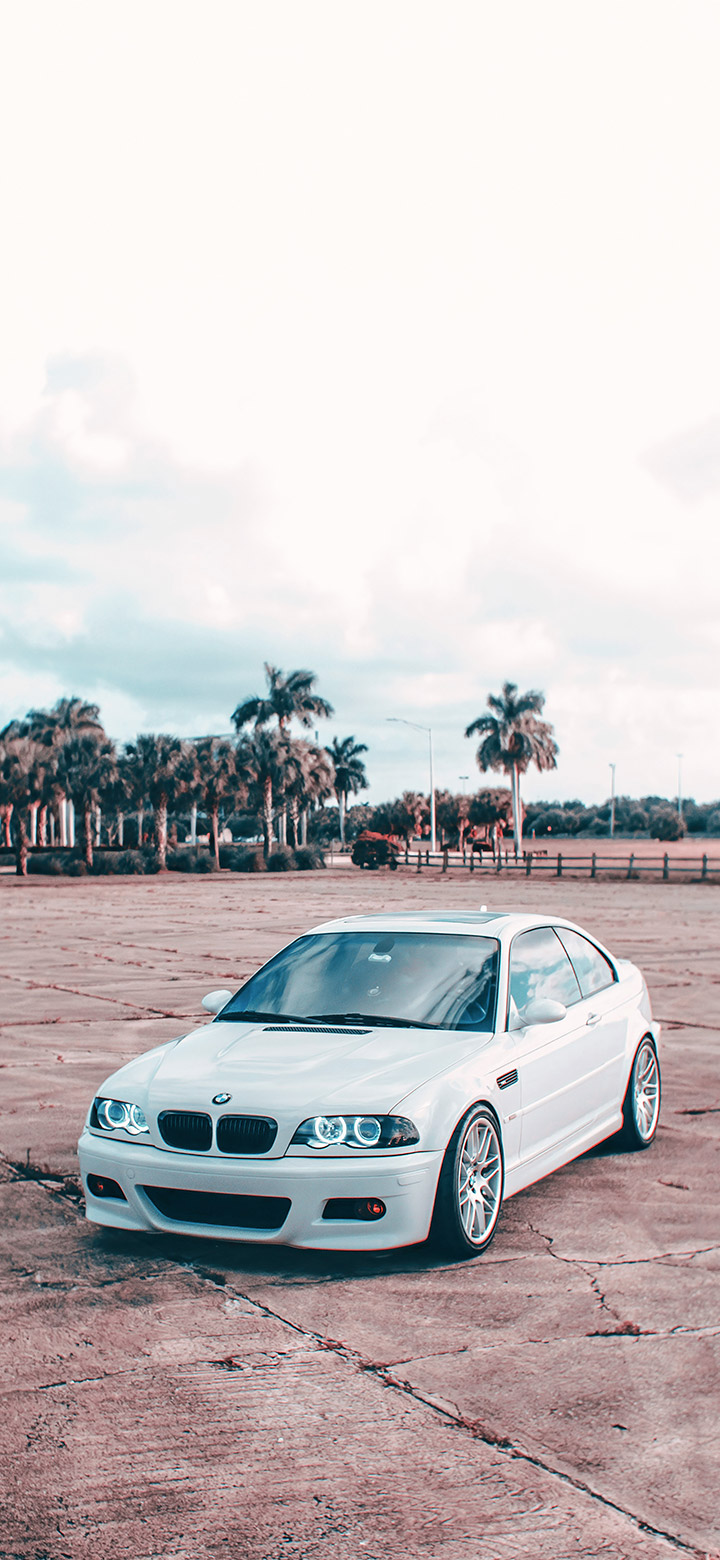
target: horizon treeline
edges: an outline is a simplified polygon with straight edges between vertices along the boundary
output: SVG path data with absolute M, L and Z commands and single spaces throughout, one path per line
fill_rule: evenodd
M 430 797 L 415 790 L 374 806 L 350 802 L 369 786 L 363 758 L 368 748 L 350 735 L 325 746 L 291 730 L 293 721 L 305 733 L 335 711 L 315 690 L 316 674 L 302 669 L 286 673 L 265 663 L 266 690 L 241 700 L 230 717 L 236 735 L 181 739 L 172 734 L 141 733 L 134 741 L 116 745 L 105 731 L 98 706 L 76 696 L 60 698 L 51 709 L 32 709 L 0 730 L 0 841 L 15 852 L 18 873 L 26 873 L 28 850 L 51 847 L 65 851 L 76 848 L 76 824 L 85 867 L 92 871 L 96 848 L 147 849 L 156 870 L 167 866 L 168 845 L 194 844 L 205 834 L 216 868 L 220 863 L 220 841 L 260 841 L 264 861 L 316 846 L 351 843 L 364 828 L 409 842 L 431 834 Z M 587 806 L 582 800 L 521 802 L 519 781 L 531 764 L 539 770 L 555 770 L 558 750 L 552 726 L 541 718 L 545 695 L 505 683 L 499 695 L 488 695 L 487 710 L 467 727 L 464 735 L 481 737 L 476 756 L 479 771 L 502 771 L 510 783 L 459 794 L 435 788 L 436 839 L 452 849 L 514 833 L 516 851 L 527 838 L 606 835 L 611 831 L 612 800 Z M 654 796 L 614 798 L 614 833 L 673 840 L 689 834 L 720 834 L 720 801 L 701 803 Z

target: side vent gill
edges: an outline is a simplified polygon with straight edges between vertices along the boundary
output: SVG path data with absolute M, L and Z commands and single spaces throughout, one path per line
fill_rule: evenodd
M 517 1069 L 513 1069 L 498 1077 L 496 1081 L 499 1089 L 503 1090 L 518 1082 L 518 1073 Z

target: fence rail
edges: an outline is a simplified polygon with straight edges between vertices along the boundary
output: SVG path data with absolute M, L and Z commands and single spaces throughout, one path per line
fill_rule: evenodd
M 585 855 L 528 851 L 517 857 L 512 851 L 502 851 L 486 861 L 474 854 L 447 850 L 437 852 L 405 850 L 404 863 L 419 872 L 439 867 L 441 872 L 458 869 L 487 876 L 494 874 L 548 875 L 556 877 L 586 876 L 597 878 L 601 876 L 637 880 L 645 875 L 667 881 L 680 874 L 692 881 L 720 880 L 720 858 L 710 858 L 707 854 L 682 857 L 665 854 L 656 858 L 631 852 L 626 859 L 618 855 L 605 855 L 595 852 Z

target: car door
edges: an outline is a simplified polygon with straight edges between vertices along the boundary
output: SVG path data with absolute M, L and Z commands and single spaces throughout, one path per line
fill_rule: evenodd
M 507 1028 L 515 1036 L 514 1051 L 522 1092 L 521 1155 L 523 1162 L 546 1155 L 554 1147 L 577 1135 L 593 1120 L 596 1108 L 588 1075 L 590 1071 L 590 1037 L 579 982 L 565 948 L 551 925 L 518 933 L 510 948 Z M 566 1016 L 554 1022 L 530 1024 L 523 1020 L 524 1011 L 535 998 L 549 998 L 564 1004 Z
M 600 1120 L 617 1110 L 624 1090 L 627 1052 L 628 1025 L 633 1005 L 609 958 L 587 938 L 573 929 L 557 926 L 555 930 L 572 963 L 581 991 L 585 1023 L 588 1032 L 587 1059 L 597 1116 Z

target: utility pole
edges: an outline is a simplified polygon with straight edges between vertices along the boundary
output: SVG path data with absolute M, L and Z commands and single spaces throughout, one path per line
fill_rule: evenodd
M 402 717 L 386 717 L 387 721 L 406 724 L 418 730 L 427 732 L 429 739 L 429 767 L 430 789 L 430 815 L 431 837 L 431 850 L 434 854 L 437 848 L 436 837 L 436 812 L 434 778 L 432 729 L 421 724 Z

